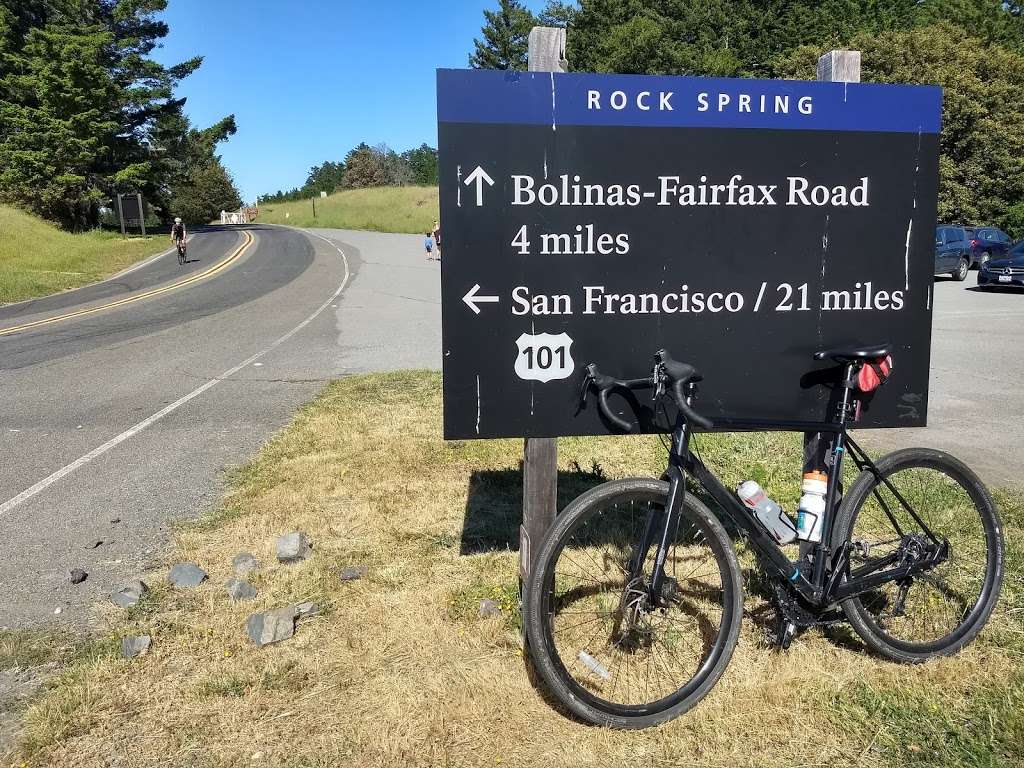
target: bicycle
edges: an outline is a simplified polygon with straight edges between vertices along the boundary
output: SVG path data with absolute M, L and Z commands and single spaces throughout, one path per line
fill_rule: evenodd
M 179 265 L 183 265 L 187 263 L 187 247 L 184 239 L 178 239 L 176 242 L 176 246 L 178 257 L 178 261 Z
M 821 542 L 804 544 L 794 561 L 690 448 L 694 428 L 710 430 L 716 425 L 693 409 L 700 373 L 659 350 L 650 377 L 617 380 L 589 365 L 580 398 L 581 409 L 593 389 L 603 418 L 626 433 L 634 426 L 611 410 L 608 395 L 653 388 L 667 418 L 675 406 L 667 468 L 660 480 L 635 478 L 607 482 L 582 494 L 565 508 L 543 540 L 524 588 L 524 624 L 532 662 L 549 689 L 572 713 L 590 723 L 621 728 L 642 728 L 667 722 L 694 707 L 722 677 L 736 645 L 742 616 L 744 588 L 736 553 L 723 521 L 748 541 L 780 614 L 779 646 L 786 649 L 798 629 L 847 621 L 870 649 L 891 660 L 912 663 L 958 652 L 980 632 L 997 602 L 1003 578 L 1003 539 L 996 504 L 977 476 L 963 463 L 944 452 L 919 448 L 900 450 L 873 461 L 846 431 L 861 412 L 856 383 L 860 368 L 890 354 L 888 345 L 822 350 L 814 358 L 834 360 L 838 376 L 827 421 L 758 423 L 757 428 L 820 432 L 832 435 Z M 842 464 L 847 453 L 860 472 L 843 495 Z M 714 511 L 686 486 L 691 478 L 715 504 Z

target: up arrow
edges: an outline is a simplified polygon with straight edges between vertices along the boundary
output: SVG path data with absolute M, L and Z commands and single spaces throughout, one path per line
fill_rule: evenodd
M 476 183 L 476 204 L 478 207 L 483 205 L 483 185 L 486 181 L 487 186 L 493 186 L 494 180 L 478 165 L 475 170 L 468 175 L 464 182 L 467 186 Z
M 481 285 L 475 284 L 462 299 L 471 310 L 476 314 L 480 314 L 480 309 L 477 305 L 480 303 L 499 303 L 499 296 L 493 295 L 478 295 Z

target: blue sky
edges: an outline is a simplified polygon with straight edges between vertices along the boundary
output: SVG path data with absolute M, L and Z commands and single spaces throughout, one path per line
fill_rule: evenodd
M 243 3 L 212 3 L 207 0 L 171 0 L 163 17 L 171 32 L 153 56 L 167 65 L 201 54 L 205 59 L 202 68 L 179 85 L 178 95 L 187 97 L 186 112 L 197 126 L 204 127 L 234 112 L 240 130 L 220 150 L 247 203 L 260 194 L 302 185 L 312 164 L 342 159 L 347 151 L 362 140 L 372 144 L 383 142 L 400 151 L 426 142 L 436 147 L 435 68 L 466 67 L 473 39 L 480 36 L 484 9 L 496 7 L 496 0 L 377 0 L 249 0 Z M 535 0 L 527 4 L 536 11 L 545 3 Z

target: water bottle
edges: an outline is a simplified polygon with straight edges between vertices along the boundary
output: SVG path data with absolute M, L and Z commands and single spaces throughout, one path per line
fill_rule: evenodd
M 814 543 L 822 541 L 822 529 L 828 483 L 827 475 L 823 472 L 813 471 L 804 474 L 801 487 L 802 495 L 800 501 L 797 523 L 797 535 L 801 540 Z
M 747 480 L 738 487 L 737 494 L 741 500 L 777 543 L 782 544 L 791 543 L 796 537 L 796 528 L 791 520 L 776 502 L 769 498 L 759 484 L 752 480 Z

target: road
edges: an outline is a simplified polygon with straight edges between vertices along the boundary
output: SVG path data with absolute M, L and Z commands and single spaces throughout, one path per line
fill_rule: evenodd
M 137 575 L 167 547 L 169 523 L 207 511 L 221 496 L 223 469 L 243 463 L 327 381 L 347 374 L 390 369 L 440 367 L 439 263 L 424 260 L 418 236 L 252 226 L 244 230 L 212 228 L 193 237 L 189 264 L 180 268 L 173 253 L 105 283 L 47 299 L 0 308 L 0 379 L 4 400 L 0 429 L 0 533 L 5 551 L 0 563 L 0 627 L 55 622 L 87 624 L 95 617 L 89 607 L 122 580 Z M 929 428 L 914 430 L 878 430 L 861 436 L 870 445 L 885 448 L 921 444 L 944 448 L 969 461 L 991 484 L 1020 485 L 1024 456 L 1018 448 L 1024 428 L 1015 417 L 1024 404 L 1020 383 L 1024 369 L 1016 335 L 1024 316 L 1024 294 L 976 292 L 973 272 L 966 283 L 936 282 Z M 3 330 L 128 300 L 119 306 L 7 334 Z M 82 586 L 68 583 L 70 568 L 84 568 L 90 575 Z M 174 289 L 167 287 L 191 277 L 194 282 Z
M 1019 334 L 1024 325 L 1024 292 L 980 292 L 976 286 L 976 272 L 971 272 L 966 281 L 959 283 L 947 278 L 935 279 L 928 428 L 908 430 L 877 430 L 865 435 L 865 442 L 879 447 L 892 448 L 920 445 L 946 450 L 964 460 L 991 485 L 1024 488 L 1024 423 L 1017 417 L 1024 409 L 1024 355 Z
M 91 606 L 124 579 L 138 576 L 167 547 L 169 524 L 212 508 L 223 491 L 223 470 L 244 462 L 329 380 L 359 371 L 440 366 L 439 264 L 423 260 L 418 237 L 342 232 L 305 233 L 280 227 L 254 226 L 245 228 L 211 228 L 193 236 L 185 267 L 171 253 L 110 281 L 46 299 L 0 308 L 0 379 L 4 401 L 0 425 L 0 531 L 4 552 L 0 560 L 0 626 L 17 627 L 56 622 L 82 626 L 96 620 Z M 84 584 L 71 585 L 67 571 L 81 567 L 90 574 Z

